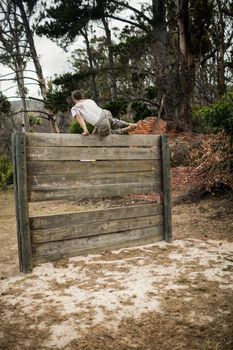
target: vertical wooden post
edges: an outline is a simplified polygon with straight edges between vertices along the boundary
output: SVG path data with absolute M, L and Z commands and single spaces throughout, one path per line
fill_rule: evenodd
M 171 242 L 172 238 L 172 229 L 171 208 L 171 204 L 170 183 L 170 157 L 169 152 L 168 139 L 166 135 L 162 135 L 161 138 L 161 142 L 162 164 L 162 172 L 163 194 L 164 216 L 164 237 L 166 242 Z
M 16 135 L 14 132 L 12 135 L 12 158 L 13 166 L 14 184 L 14 188 L 15 202 L 16 222 L 17 236 L 18 248 L 19 266 L 21 272 L 22 270 L 22 257 L 21 252 L 22 246 L 21 248 L 20 230 L 19 215 L 18 196 L 18 192 L 17 175 L 16 156 Z
M 19 250 L 20 270 L 26 274 L 32 270 L 32 251 L 30 231 L 28 207 L 27 186 L 26 159 L 26 148 L 25 133 L 16 133 L 13 137 L 13 152 L 15 172 L 14 178 L 15 182 L 16 209 L 17 227 L 17 234 L 19 246 Z

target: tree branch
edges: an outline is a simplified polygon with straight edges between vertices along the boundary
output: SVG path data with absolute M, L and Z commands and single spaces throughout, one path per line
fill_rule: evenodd
M 47 115 L 47 117 L 42 116 L 38 116 L 47 120 L 48 120 L 52 118 L 53 120 L 54 114 L 39 110 L 21 110 L 23 109 L 19 110 L 9 115 L 9 117 L 11 117 L 20 113 L 41 113 Z
M 151 23 L 151 19 L 148 17 L 141 11 L 131 6 L 124 2 L 113 0 L 112 2 L 116 4 L 117 5 L 121 6 L 130 10 L 136 13 L 146 20 L 150 25 Z
M 145 28 L 142 24 L 141 26 L 138 22 L 135 22 L 125 19 L 111 15 L 106 16 L 109 18 L 110 18 L 123 22 L 130 24 L 131 24 L 136 27 L 141 28 L 139 29 L 145 30 Z

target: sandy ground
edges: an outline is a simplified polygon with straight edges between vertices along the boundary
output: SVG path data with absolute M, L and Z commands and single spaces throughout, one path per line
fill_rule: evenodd
M 213 198 L 204 200 L 199 203 L 177 205 L 173 207 L 173 230 L 174 240 L 172 244 L 160 243 L 115 251 L 107 251 L 102 254 L 66 259 L 57 262 L 38 265 L 31 274 L 25 275 L 18 272 L 17 246 L 15 228 L 14 203 L 12 191 L 0 194 L 0 231 L 1 235 L 0 258 L 0 349 L 13 350 L 35 349 L 90 350 L 118 350 L 135 349 L 139 350 L 176 349 L 200 349 L 206 350 L 233 349 L 233 203 L 226 199 Z M 51 203 L 47 206 L 31 207 L 32 213 L 37 214 L 42 211 L 52 213 L 62 210 L 72 211 L 94 206 L 88 202 L 82 203 L 78 208 L 72 203 Z M 112 203 L 105 201 L 101 204 L 104 208 Z

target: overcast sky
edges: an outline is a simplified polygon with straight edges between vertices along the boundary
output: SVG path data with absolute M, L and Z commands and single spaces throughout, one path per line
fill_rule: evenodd
M 67 53 L 56 45 L 55 43 L 45 37 L 39 38 L 40 37 L 35 37 L 36 48 L 40 58 L 40 62 L 43 70 L 44 76 L 48 79 L 56 74 L 61 74 L 70 70 L 71 70 L 71 66 L 68 61 L 71 52 Z M 8 97 L 17 95 L 16 94 L 17 87 L 14 87 L 4 92 L 7 89 L 13 85 L 12 82 L 0 82 L 0 91 L 2 91 L 4 95 Z M 27 87 L 29 90 L 31 96 L 38 97 L 38 86 L 34 85 L 28 85 Z M 9 68 L 0 64 L 0 76 L 12 72 Z M 33 64 L 28 65 L 28 69 L 33 69 Z M 29 73 L 25 73 L 25 76 L 33 76 Z M 72 48 L 75 49 L 75 43 Z
M 53 42 L 45 37 L 39 37 L 35 36 L 35 43 L 38 55 L 39 55 L 44 75 L 47 80 L 52 77 L 56 74 L 61 74 L 68 71 L 70 71 L 73 69 L 69 63 L 69 59 L 73 50 L 83 46 L 83 39 L 79 38 L 73 45 L 69 47 L 69 52 L 67 53 L 59 47 Z M 9 82 L 0 82 L 0 91 L 9 98 L 13 96 L 11 100 L 15 99 L 17 88 L 15 83 L 7 81 Z M 29 96 L 39 97 L 39 89 L 37 85 L 26 85 L 29 90 Z M 0 77 L 5 74 L 13 72 L 6 66 L 3 66 L 0 62 Z M 144 0 L 139 1 L 137 0 L 131 0 L 131 6 L 138 7 L 140 3 L 147 2 Z M 121 22 L 117 21 L 113 21 L 112 26 L 118 27 L 120 30 L 125 24 Z M 25 77 L 26 76 L 36 77 L 33 73 L 25 73 Z M 34 69 L 33 65 L 32 63 L 28 65 L 28 69 Z M 10 78 L 14 75 L 9 76 L 5 78 Z M 123 13 L 126 17 L 127 12 Z M 28 80 L 27 82 L 32 82 Z M 12 84 L 14 86 L 12 89 Z

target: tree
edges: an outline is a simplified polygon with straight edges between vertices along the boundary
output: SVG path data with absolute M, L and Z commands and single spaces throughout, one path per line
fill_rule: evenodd
M 34 41 L 33 34 L 29 21 L 30 17 L 34 14 L 34 9 L 38 1 L 39 0 L 13 0 L 13 1 L 18 8 L 20 12 L 23 25 L 25 32 L 26 39 L 27 39 L 30 51 L 30 55 L 33 61 L 38 80 L 41 93 L 42 96 L 44 100 L 46 100 L 47 94 L 47 89 L 41 65 L 39 60 Z M 55 132 L 59 132 L 59 131 L 56 120 L 52 114 L 48 112 L 48 116 L 51 126 L 52 130 Z
M 26 89 L 24 79 L 24 72 L 27 62 L 29 56 L 28 45 L 25 39 L 22 23 L 21 24 L 20 19 L 18 16 L 17 9 L 15 4 L 10 2 L 5 4 L 4 0 L 0 5 L 0 12 L 2 19 L 0 25 L 1 58 L 3 64 L 8 65 L 12 69 L 15 74 L 15 78 L 17 83 L 18 90 L 22 105 L 23 113 L 22 130 L 28 130 L 29 126 L 26 102 Z

